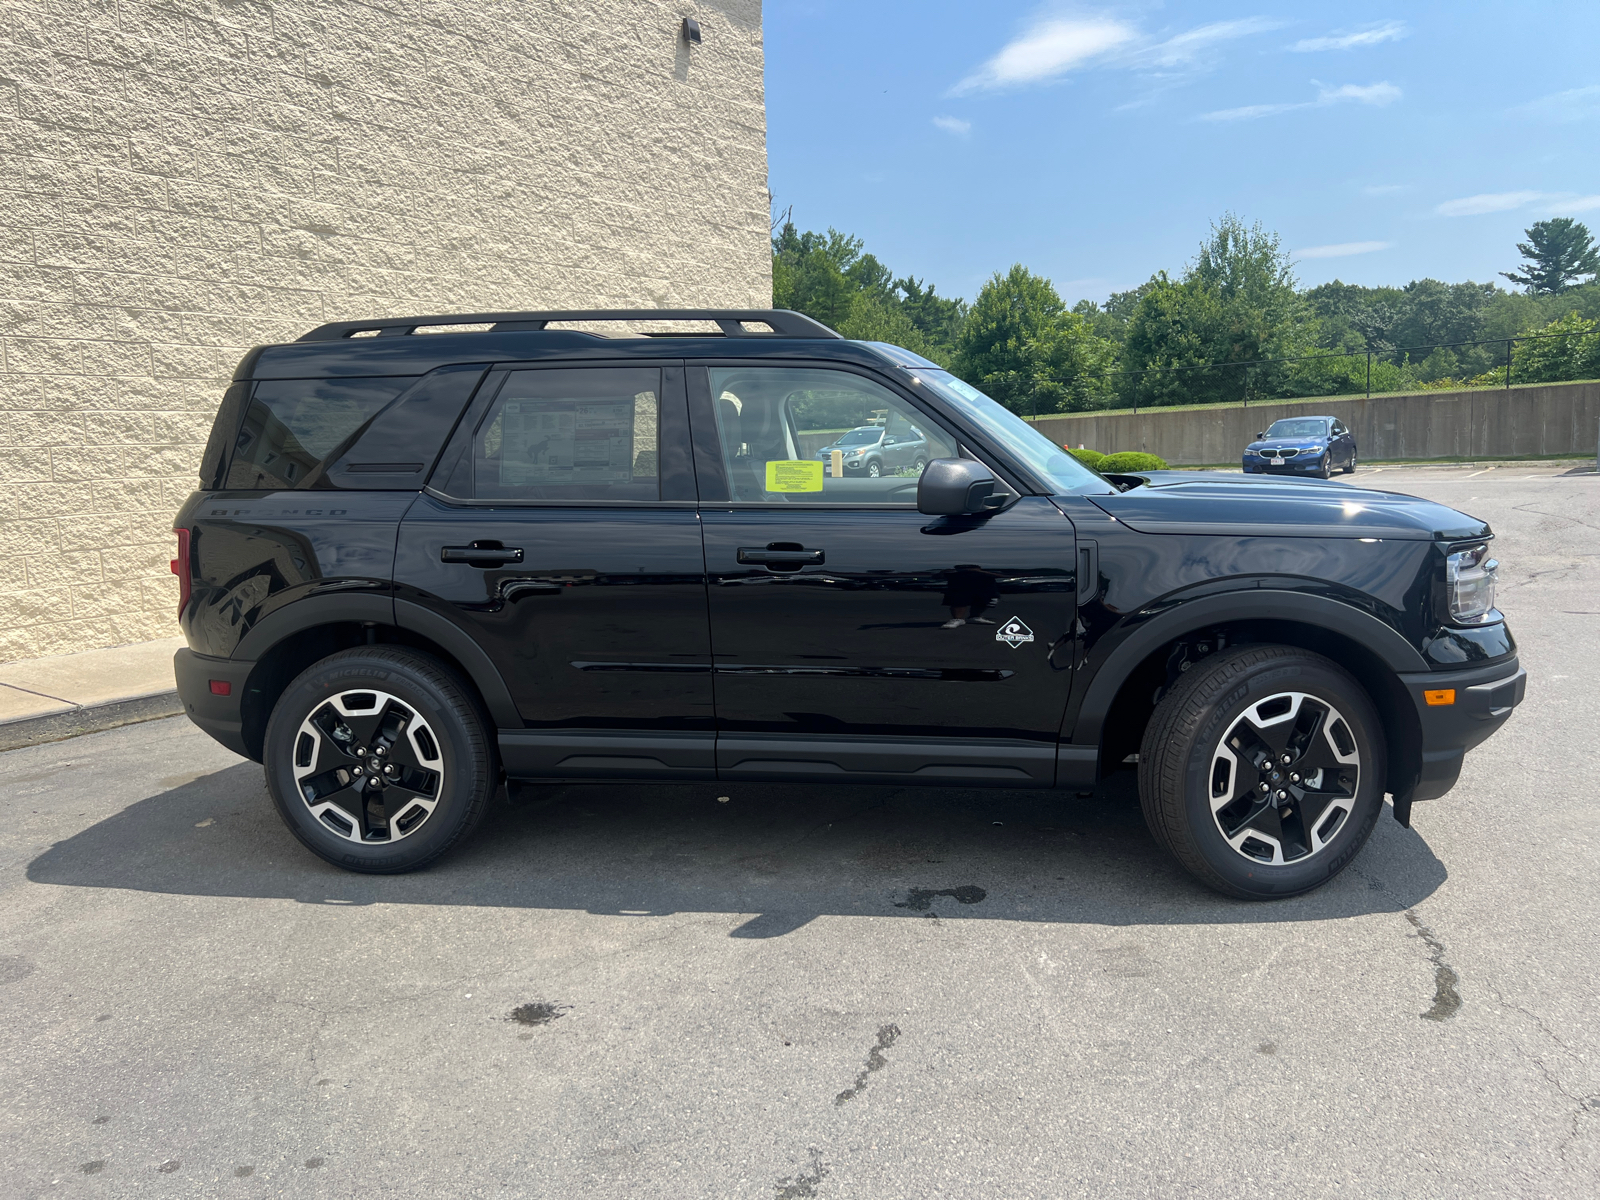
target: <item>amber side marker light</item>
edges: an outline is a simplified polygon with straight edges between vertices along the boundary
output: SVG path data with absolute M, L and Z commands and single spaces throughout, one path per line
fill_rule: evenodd
M 1456 693 L 1455 689 L 1441 689 L 1439 690 L 1425 690 L 1424 695 L 1425 701 L 1428 706 L 1449 706 L 1455 703 Z

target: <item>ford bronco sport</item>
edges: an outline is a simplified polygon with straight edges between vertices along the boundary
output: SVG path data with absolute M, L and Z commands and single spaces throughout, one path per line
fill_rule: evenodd
M 176 518 L 184 648 L 175 657 L 179 689 L 190 718 L 227 747 L 260 763 L 285 823 L 312 852 L 355 872 L 399 872 L 427 865 L 476 826 L 502 781 L 605 780 L 788 781 L 1078 789 L 1132 763 L 1154 837 L 1204 884 L 1235 897 L 1280 898 L 1316 887 L 1352 861 L 1391 795 L 1397 819 L 1453 786 L 1465 752 L 1498 729 L 1522 697 L 1525 678 L 1495 599 L 1490 529 L 1481 521 L 1424 500 L 1331 482 L 1176 471 L 1100 476 L 952 373 L 895 346 L 851 341 L 791 311 L 483 313 L 339 323 L 246 354 L 220 406 L 194 493 Z M 919 440 L 910 469 L 834 471 L 841 434 L 862 428 Z

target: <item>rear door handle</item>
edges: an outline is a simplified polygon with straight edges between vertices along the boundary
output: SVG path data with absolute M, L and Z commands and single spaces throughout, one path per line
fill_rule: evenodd
M 823 550 L 793 549 L 775 550 L 761 547 L 737 548 L 737 561 L 742 564 L 799 566 L 805 564 L 821 564 L 825 562 L 825 554 Z
M 497 541 L 480 540 L 466 546 L 446 546 L 441 549 L 441 561 L 448 563 L 460 563 L 477 566 L 501 565 L 511 563 L 521 563 L 523 559 L 523 548 L 506 547 Z

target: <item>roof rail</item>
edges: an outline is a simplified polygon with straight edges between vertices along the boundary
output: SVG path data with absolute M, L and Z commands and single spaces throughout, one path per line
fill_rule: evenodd
M 301 342 L 341 340 L 355 336 L 391 336 L 412 334 L 425 327 L 490 324 L 492 328 L 480 332 L 523 332 L 544 330 L 549 322 L 606 321 L 694 320 L 715 322 L 725 337 L 841 338 L 839 333 L 800 313 L 788 310 L 764 309 L 617 309 L 613 310 L 587 310 L 451 314 L 334 322 L 319 326 L 296 339 Z M 745 323 L 763 323 L 773 332 L 769 333 L 746 330 Z M 683 336 L 648 334 L 644 336 Z

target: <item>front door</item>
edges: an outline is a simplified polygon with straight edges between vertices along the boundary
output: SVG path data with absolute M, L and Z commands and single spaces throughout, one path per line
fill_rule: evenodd
M 523 728 L 500 731 L 501 754 L 512 777 L 713 778 L 714 717 L 702 546 L 695 505 L 681 365 L 673 364 L 509 369 L 492 372 L 442 458 L 432 484 L 402 522 L 396 564 L 399 601 L 428 608 L 460 627 L 490 656 L 512 694 Z
M 961 454 L 957 439 L 917 403 L 869 376 L 832 368 L 712 365 L 689 370 L 708 577 L 719 735 L 717 757 L 721 778 L 822 778 L 1049 787 L 1054 781 L 1057 732 L 1068 693 L 1074 604 L 1074 531 L 1069 521 L 1044 497 L 1023 497 L 999 512 L 979 517 L 934 518 L 915 511 L 916 485 L 925 461 Z M 876 427 L 903 452 L 876 477 L 853 467 L 847 452 L 805 452 L 834 442 L 842 431 Z

